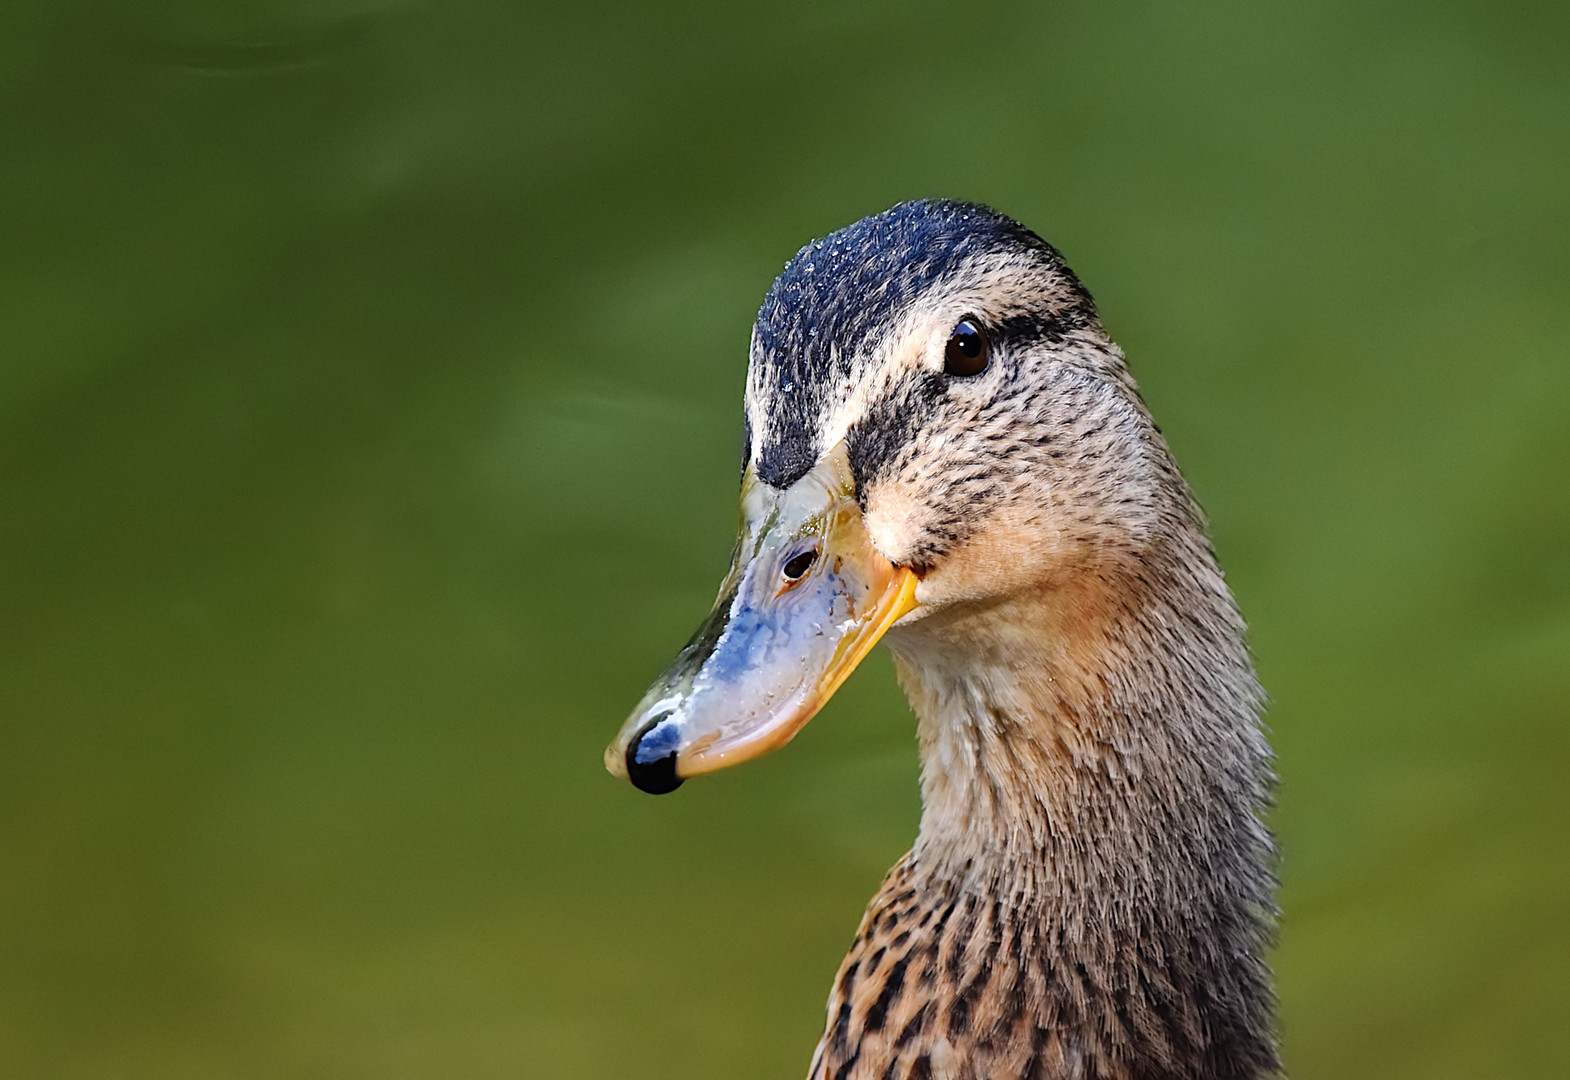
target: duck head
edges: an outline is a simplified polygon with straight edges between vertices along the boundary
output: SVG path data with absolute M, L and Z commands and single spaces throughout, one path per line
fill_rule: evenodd
M 982 206 L 921 200 L 864 219 L 800 250 L 773 284 L 753 328 L 746 391 L 747 446 L 742 484 L 740 540 L 711 615 L 635 708 L 605 754 L 608 769 L 653 794 L 674 790 L 685 778 L 746 760 L 784 744 L 800 730 L 883 635 L 914 655 L 956 638 L 955 627 L 998 604 L 1055 589 L 1137 548 L 1159 510 L 1162 456 L 1141 453 L 1153 432 L 1119 352 L 1099 326 L 1091 298 L 1053 248 L 1023 226 Z

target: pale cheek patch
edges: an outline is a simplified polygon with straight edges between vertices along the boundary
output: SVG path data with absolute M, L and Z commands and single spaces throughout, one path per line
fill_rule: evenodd
M 865 524 L 873 543 L 884 556 L 897 565 L 906 565 L 923 535 L 923 522 L 931 513 L 921 502 L 921 490 L 890 483 L 879 483 L 869 490 L 866 503 Z
M 986 521 L 935 565 L 923 581 L 917 597 L 922 603 L 936 606 L 1013 595 L 1056 580 L 1068 570 L 1084 561 L 1087 553 L 1075 535 L 1054 526 L 1041 508 L 1012 504 L 998 508 Z
M 917 597 L 923 605 L 940 606 L 952 603 L 999 598 L 1051 583 L 1073 568 L 1095 558 L 1086 537 L 1054 520 L 1053 506 L 1039 501 L 1006 497 L 992 504 L 966 537 L 924 571 Z M 907 565 L 929 540 L 933 493 L 926 486 L 906 483 L 897 478 L 877 484 L 868 493 L 865 517 L 867 530 L 878 550 L 897 565 Z

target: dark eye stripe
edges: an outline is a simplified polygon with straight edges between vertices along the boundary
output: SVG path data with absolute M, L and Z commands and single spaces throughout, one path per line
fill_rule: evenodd
M 847 437 L 852 469 L 857 483 L 858 497 L 864 496 L 869 481 L 893 462 L 921 428 L 927 425 L 948 396 L 949 381 L 944 375 L 928 370 L 922 370 L 884 396 L 870 404 L 865 415 L 854 424 Z

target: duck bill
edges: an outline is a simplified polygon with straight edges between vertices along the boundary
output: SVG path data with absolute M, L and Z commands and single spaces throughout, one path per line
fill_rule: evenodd
M 915 607 L 915 574 L 890 562 L 871 544 L 857 503 L 848 459 L 842 444 L 824 456 L 815 468 L 784 491 L 762 483 L 750 468 L 743 480 L 741 533 L 731 567 L 709 618 L 645 695 L 605 753 L 607 769 L 652 794 L 673 791 L 685 778 L 746 761 L 785 744 L 807 723 L 893 623 Z

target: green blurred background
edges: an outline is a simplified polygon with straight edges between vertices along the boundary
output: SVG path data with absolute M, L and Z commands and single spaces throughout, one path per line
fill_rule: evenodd
M 883 871 L 910 843 L 918 811 L 912 722 L 880 654 L 786 753 L 650 800 L 601 771 L 601 746 L 708 605 L 732 542 L 745 342 L 759 298 L 783 262 L 806 240 L 908 196 L 948 194 L 992 202 L 1057 242 L 1092 289 L 1209 512 L 1273 699 L 1285 917 L 1277 961 L 1286 1057 L 1297 1079 L 1570 1076 L 1570 163 L 1570 6 L 1478 2 L 622 5 L 363 0 L 111 3 L 29 1 L 0 8 L 0 1074 L 28 1078 L 796 1077 L 804 1075 L 833 969 Z

